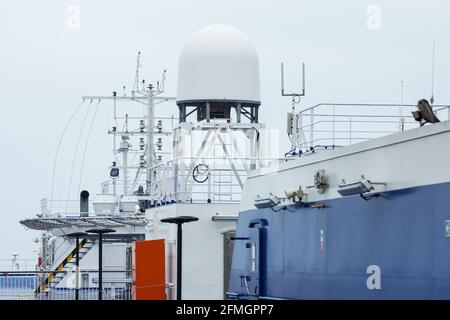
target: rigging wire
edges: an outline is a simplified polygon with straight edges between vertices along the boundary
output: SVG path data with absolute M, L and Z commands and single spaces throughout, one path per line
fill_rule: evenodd
M 63 212 L 67 213 L 70 195 L 74 169 L 79 145 L 83 131 L 90 109 L 90 107 L 92 104 L 92 100 L 91 100 L 84 117 L 82 123 L 77 141 L 74 153 L 70 175 L 68 190 L 66 201 L 65 211 Z
M 78 187 L 78 191 L 80 191 L 82 178 L 83 171 L 85 159 L 89 142 L 90 137 L 93 127 L 93 126 L 96 116 L 101 100 L 102 99 L 99 99 L 94 112 L 89 129 L 88 130 L 87 138 L 83 153 L 80 170 L 80 174 Z
M 73 119 L 76 115 L 85 101 L 84 98 L 81 103 L 77 106 L 69 119 L 66 124 L 60 137 L 55 154 L 53 163 L 52 182 L 51 192 L 50 199 L 50 214 L 52 211 L 53 199 L 54 189 L 56 170 L 56 163 L 59 152 L 63 139 L 68 128 Z

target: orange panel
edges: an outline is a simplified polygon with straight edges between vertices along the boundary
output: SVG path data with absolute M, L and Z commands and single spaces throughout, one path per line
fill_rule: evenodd
M 132 267 L 133 289 L 133 300 L 166 300 L 165 287 L 165 244 L 163 239 L 160 240 L 152 240 L 136 241 L 133 245 L 133 263 Z

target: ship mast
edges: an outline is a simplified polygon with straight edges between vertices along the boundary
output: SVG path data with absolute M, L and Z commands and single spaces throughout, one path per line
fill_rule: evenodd
M 139 81 L 139 70 L 142 66 L 140 60 L 140 52 L 138 52 L 136 70 L 133 88 L 129 97 L 124 91 L 123 96 L 118 96 L 115 91 L 111 96 L 82 96 L 83 100 L 114 100 L 114 119 L 116 126 L 109 133 L 115 136 L 120 135 L 122 139 L 119 149 L 115 150 L 115 141 L 114 144 L 114 153 L 122 153 L 122 170 L 123 196 L 133 191 L 128 188 L 128 169 L 132 169 L 128 165 L 128 158 L 131 145 L 128 141 L 133 132 L 128 132 L 128 115 L 126 115 L 125 126 L 122 132 L 117 131 L 117 122 L 118 118 L 117 111 L 117 101 L 133 101 L 144 105 L 146 112 L 144 116 L 146 131 L 142 127 L 139 134 L 146 135 L 146 146 L 144 151 L 146 160 L 145 166 L 146 170 L 146 193 L 150 195 L 150 187 L 152 179 L 152 169 L 157 163 L 155 148 L 155 110 L 155 105 L 166 101 L 175 100 L 175 97 L 166 97 L 161 95 L 164 91 L 164 84 L 166 77 L 166 70 L 164 70 L 160 81 L 157 81 L 156 88 L 152 83 L 145 87 L 145 80 Z M 143 89 L 139 90 L 139 83 L 142 83 Z M 139 167 L 144 169 L 144 163 Z
M 146 168 L 147 173 L 146 184 L 147 194 L 150 194 L 151 176 L 151 168 L 155 165 L 154 148 L 154 130 L 155 126 L 154 119 L 154 94 L 153 85 L 150 84 L 148 88 L 148 95 L 147 118 L 147 164 Z

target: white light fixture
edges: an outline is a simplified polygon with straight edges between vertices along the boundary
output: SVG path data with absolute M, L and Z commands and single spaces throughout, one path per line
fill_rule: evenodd
M 272 208 L 280 204 L 280 202 L 279 198 L 275 196 L 270 193 L 268 198 L 261 198 L 258 194 L 254 201 L 254 205 L 259 209 L 268 208 Z
M 360 195 L 374 190 L 374 188 L 370 182 L 369 180 L 363 178 L 363 179 L 357 182 L 347 184 L 343 184 L 338 187 L 338 193 L 342 196 Z

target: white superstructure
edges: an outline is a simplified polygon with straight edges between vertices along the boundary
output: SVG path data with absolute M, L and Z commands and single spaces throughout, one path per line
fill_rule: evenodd
M 183 225 L 183 299 L 223 299 L 226 293 L 231 262 L 232 240 L 234 235 L 237 213 L 245 180 L 250 172 L 267 164 L 270 159 L 264 157 L 264 143 L 265 126 L 258 122 L 258 110 L 260 103 L 259 64 L 257 52 L 246 36 L 234 27 L 222 25 L 214 25 L 203 28 L 195 33 L 182 50 L 179 61 L 178 89 L 176 101 L 180 112 L 178 127 L 174 128 L 172 160 L 155 165 L 150 189 L 151 207 L 146 210 L 146 217 L 150 221 L 146 237 L 152 239 L 164 238 L 166 242 L 168 295 L 170 299 L 176 296 L 177 285 L 175 281 L 177 272 L 176 267 L 176 226 L 159 222 L 164 218 L 187 216 L 198 217 L 199 221 Z
M 221 299 L 225 297 L 231 263 L 232 238 L 234 233 L 238 209 L 245 181 L 250 172 L 266 165 L 274 159 L 265 157 L 265 126 L 257 121 L 260 102 L 259 62 L 257 52 L 247 37 L 236 28 L 223 25 L 213 25 L 200 30 L 188 41 L 180 55 L 177 97 L 164 96 L 165 71 L 155 86 L 140 79 L 140 52 L 137 57 L 136 79 L 131 94 L 114 92 L 109 96 L 84 96 L 82 102 L 90 108 L 106 101 L 113 110 L 113 126 L 107 131 L 113 138 L 113 159 L 108 180 L 102 183 L 100 193 L 94 194 L 90 203 L 88 191 L 81 192 L 81 199 L 73 202 L 62 200 L 62 207 L 55 205 L 55 200 L 43 200 L 41 213 L 38 217 L 21 221 L 26 227 L 45 231 L 42 240 L 42 269 L 50 272 L 43 279 L 37 293 L 70 287 L 72 277 L 74 240 L 67 237 L 70 233 L 86 231 L 93 228 L 112 228 L 116 232 L 105 236 L 104 255 L 110 269 L 124 271 L 110 275 L 127 291 L 131 285 L 122 278 L 129 275 L 130 258 L 125 259 L 130 242 L 141 239 L 164 239 L 166 247 L 166 280 L 167 298 L 174 298 L 178 289 L 175 252 L 177 247 L 175 226 L 162 223 L 160 219 L 181 216 L 195 216 L 200 220 L 184 226 L 183 257 L 183 299 Z M 94 235 L 82 243 L 80 267 L 93 269 L 92 262 L 98 258 L 98 243 Z M 175 101 L 179 111 L 178 118 L 160 114 L 160 104 Z M 89 287 L 96 287 L 95 281 L 79 279 Z M 58 276 L 52 276 L 53 269 Z

